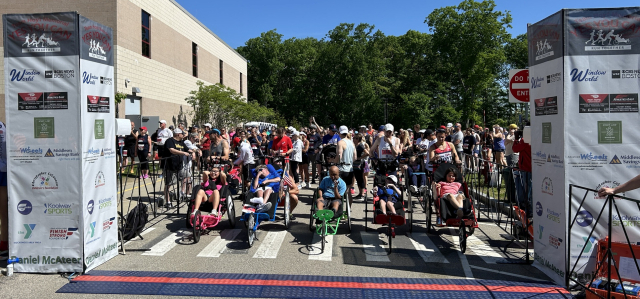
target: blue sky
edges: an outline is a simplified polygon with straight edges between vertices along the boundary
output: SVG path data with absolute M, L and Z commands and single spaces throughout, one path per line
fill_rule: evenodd
M 327 32 L 341 23 L 367 23 L 373 25 L 387 35 L 402 35 L 410 29 L 428 33 L 429 29 L 424 22 L 426 16 L 438 7 L 458 5 L 460 1 L 404 0 L 390 1 L 368 0 L 326 0 L 322 1 L 304 0 L 250 0 L 240 1 L 188 0 L 176 0 L 181 5 L 233 48 L 243 45 L 248 39 L 259 36 L 263 32 L 275 29 L 287 39 L 292 37 L 301 38 L 308 37 L 323 38 Z M 526 32 L 526 23 L 534 23 L 564 8 L 594 8 L 615 3 L 615 7 L 639 6 L 639 1 L 619 0 L 614 1 L 574 0 L 553 1 L 547 0 L 530 1 L 514 0 L 495 0 L 498 11 L 510 11 L 513 19 L 512 28 L 508 30 L 513 36 Z

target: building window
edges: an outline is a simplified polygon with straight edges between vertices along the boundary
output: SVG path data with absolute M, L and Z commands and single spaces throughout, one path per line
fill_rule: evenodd
M 222 60 L 219 60 L 219 66 L 220 80 L 220 84 L 224 84 L 223 81 L 223 64 L 224 64 Z
M 243 95 L 243 75 L 244 74 L 240 73 L 240 95 Z
M 142 22 L 142 55 L 146 57 L 151 58 L 150 49 L 150 20 L 151 18 L 149 14 L 143 10 L 142 11 L 142 18 L 141 16 Z
M 194 77 L 198 77 L 197 66 L 198 68 L 197 58 L 197 54 L 198 48 L 197 44 L 193 43 L 192 44 L 192 74 Z

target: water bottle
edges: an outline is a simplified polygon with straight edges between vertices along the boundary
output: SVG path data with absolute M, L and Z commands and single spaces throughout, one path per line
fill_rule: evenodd
M 12 276 L 13 274 L 13 264 L 19 262 L 19 258 L 14 258 L 12 259 L 8 259 L 7 261 L 6 276 Z

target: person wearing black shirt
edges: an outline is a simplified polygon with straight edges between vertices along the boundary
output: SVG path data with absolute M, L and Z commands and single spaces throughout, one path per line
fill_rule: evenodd
M 176 180 L 179 169 L 170 169 L 170 166 L 167 164 L 172 164 L 172 160 L 176 157 L 184 156 L 194 158 L 187 147 L 183 140 L 183 131 L 180 129 L 175 129 L 173 133 L 173 138 L 166 139 L 165 146 L 165 150 L 167 154 L 170 154 L 171 159 L 168 159 L 165 165 L 165 178 L 164 176 L 165 184 L 165 188 L 164 192 L 165 198 L 169 199 L 169 186 L 173 183 L 175 178 Z M 171 206 L 171 202 L 167 201 L 166 205 Z
M 311 183 L 316 184 L 315 178 L 316 176 L 316 172 L 319 167 L 316 163 L 317 159 L 317 154 L 322 141 L 321 137 L 317 133 L 316 128 L 311 128 L 310 134 L 307 137 L 309 144 L 308 150 L 307 155 L 308 153 L 309 160 L 312 164 L 312 173 L 311 177 L 312 179 Z
M 473 150 L 475 146 L 478 142 L 475 138 L 473 133 L 472 128 L 468 128 L 464 137 L 463 136 L 462 145 L 463 151 L 465 158 L 465 164 L 468 169 L 471 169 L 473 164 Z
M 135 124 L 132 120 L 131 125 L 131 131 L 129 135 L 125 136 L 123 152 L 123 164 L 125 170 L 124 173 L 126 173 L 126 167 L 128 164 L 128 158 L 131 158 L 131 164 L 134 164 L 137 152 L 136 149 L 137 148 L 138 130 L 135 129 Z M 130 169 L 130 174 L 136 174 L 132 165 Z

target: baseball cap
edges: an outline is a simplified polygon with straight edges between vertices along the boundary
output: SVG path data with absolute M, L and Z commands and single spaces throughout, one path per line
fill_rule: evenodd
M 181 134 L 184 132 L 180 129 L 178 128 L 174 130 L 174 134 Z
M 365 125 L 361 125 L 360 128 L 366 128 L 366 126 Z
M 173 130 L 174 128 L 174 126 L 172 125 L 168 127 L 170 128 L 168 129 Z
M 424 133 L 427 131 L 424 129 L 422 129 L 417 132 L 419 133 Z
M 383 125 L 381 125 L 378 130 L 379 131 L 384 131 L 385 126 Z
M 441 128 L 439 129 L 445 129 L 447 128 L 443 125 L 439 127 Z
M 394 183 L 395 184 L 399 183 L 398 182 L 398 180 L 395 175 L 389 175 L 387 178 L 387 179 L 391 179 Z
M 299 131 L 300 135 L 305 135 L 306 136 L 308 135 L 304 132 L 300 132 Z
M 147 127 L 146 126 L 142 126 L 141 128 L 140 126 L 140 130 L 147 130 Z
M 335 132 L 338 131 L 336 125 L 334 124 L 330 124 L 329 127 L 330 130 Z
M 449 128 L 453 127 L 453 124 L 452 123 L 448 123 L 446 127 Z
M 394 128 L 392 124 L 387 124 L 384 126 L 384 130 L 387 131 L 394 131 Z
M 298 136 L 300 135 L 300 132 L 298 131 L 293 131 L 293 135 Z
M 209 123 L 204 124 L 205 127 L 207 127 L 211 128 L 213 126 Z
M 220 130 L 216 129 L 213 129 L 211 132 L 211 133 L 219 135 L 221 135 L 221 134 Z
M 509 127 L 509 129 L 518 129 L 518 126 L 515 124 L 511 124 Z
M 425 131 L 425 135 L 429 136 L 434 134 L 434 131 L 430 130 L 432 129 L 428 129 Z
M 161 123 L 166 124 L 166 120 L 160 120 L 159 123 Z
M 481 127 L 478 126 L 480 125 L 475 124 L 477 125 L 474 125 L 474 129 L 475 127 L 476 129 Z
M 347 127 L 343 125 L 344 126 L 340 126 L 339 131 L 340 134 L 345 134 L 349 132 L 348 128 Z

